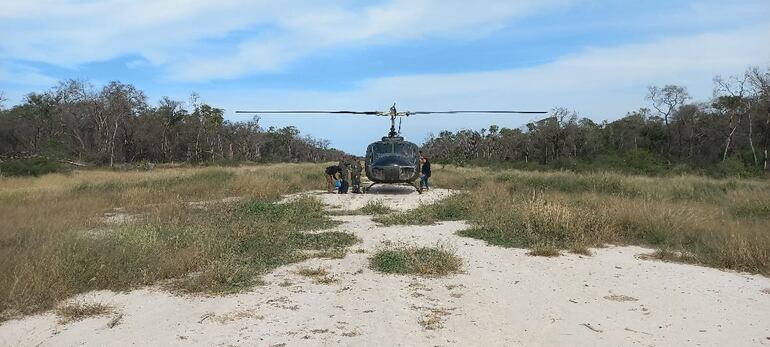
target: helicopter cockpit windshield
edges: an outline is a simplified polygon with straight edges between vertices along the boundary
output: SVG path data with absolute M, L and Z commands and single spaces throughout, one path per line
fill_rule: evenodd
M 410 157 L 410 158 L 415 156 L 415 150 L 416 150 L 415 146 L 410 143 L 397 143 L 393 144 L 393 153 L 397 155 L 408 157 Z
M 371 149 L 372 159 L 375 160 L 383 156 L 387 156 L 392 154 L 393 150 L 393 143 L 388 143 L 378 142 L 380 143 L 375 143 L 371 145 Z
M 399 143 L 379 142 L 371 145 L 370 149 L 373 160 L 386 156 L 392 156 L 392 155 L 410 158 L 415 157 L 417 148 L 416 146 L 410 143 Z

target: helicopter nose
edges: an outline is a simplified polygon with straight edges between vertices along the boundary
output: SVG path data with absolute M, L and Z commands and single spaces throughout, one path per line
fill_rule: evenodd
M 380 166 L 372 168 L 372 173 L 375 179 L 387 181 L 396 181 L 400 179 L 401 167 L 393 165 L 388 166 Z

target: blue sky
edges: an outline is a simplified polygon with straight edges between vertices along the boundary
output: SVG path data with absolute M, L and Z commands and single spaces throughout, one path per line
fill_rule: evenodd
M 741 74 L 748 66 L 770 67 L 770 0 L 709 1 L 491 0 L 461 1 L 448 0 L 338 1 L 172 1 L 4 0 L 0 5 L 0 87 L 12 105 L 21 101 L 27 92 L 45 90 L 64 78 L 88 79 L 97 87 L 113 79 L 137 85 L 155 103 L 163 95 L 183 100 L 196 91 L 205 102 L 226 109 L 228 120 L 245 120 L 249 117 L 232 113 L 238 109 L 283 109 L 292 108 L 385 110 L 395 101 L 402 110 L 441 110 L 462 108 L 547 110 L 563 106 L 598 121 L 615 119 L 646 105 L 644 97 L 648 85 L 678 84 L 686 86 L 696 100 L 711 97 L 713 76 Z M 351 117 L 264 116 L 260 120 L 263 126 L 296 125 L 303 133 L 329 139 L 334 146 L 359 155 L 368 143 L 386 133 L 387 119 Z M 479 128 L 494 124 L 517 128 L 534 117 L 465 115 L 412 117 L 404 120 L 404 135 L 417 142 L 444 129 Z

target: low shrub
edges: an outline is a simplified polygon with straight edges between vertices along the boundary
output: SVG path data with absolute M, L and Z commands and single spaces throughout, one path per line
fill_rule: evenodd
M 33 157 L 33 158 L 9 160 L 9 161 L 0 162 L 0 176 L 39 176 L 51 173 L 56 173 L 67 172 L 68 168 L 62 164 L 54 160 L 49 159 L 45 157 Z

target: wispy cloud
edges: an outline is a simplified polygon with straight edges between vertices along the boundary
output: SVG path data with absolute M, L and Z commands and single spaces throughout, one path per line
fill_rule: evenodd
M 306 0 L 260 1 L 150 0 L 4 0 L 0 6 L 0 84 L 24 87 L 7 90 L 12 98 L 33 87 L 54 85 L 54 74 L 77 70 L 77 77 L 105 80 L 127 77 L 154 97 L 173 94 L 175 90 L 197 90 L 211 103 L 229 110 L 244 107 L 292 108 L 296 107 L 382 109 L 395 100 L 405 109 L 496 108 L 548 109 L 562 105 L 598 120 L 612 119 L 643 105 L 646 85 L 673 83 L 687 86 L 697 99 L 710 97 L 713 75 L 739 74 L 749 65 L 770 66 L 770 29 L 765 20 L 770 13 L 768 0 L 719 1 L 655 0 L 636 2 L 577 0 L 516 1 L 512 0 L 380 0 L 368 3 L 345 0 L 326 2 Z M 298 88 L 297 75 L 326 67 L 321 64 L 360 64 L 380 51 L 423 62 L 417 69 L 397 66 L 373 73 L 348 74 L 345 66 L 329 67 L 348 89 L 340 91 L 326 85 Z M 409 118 L 405 133 L 417 141 L 430 132 L 463 127 L 476 128 L 494 123 L 513 127 L 525 122 L 514 118 L 427 118 Z M 533 48 L 538 53 L 527 56 L 528 62 L 484 65 L 473 60 L 473 51 L 461 60 L 452 60 L 452 48 L 487 40 L 491 51 L 479 53 L 494 61 L 496 52 L 506 52 L 497 61 L 515 59 L 517 51 Z M 333 118 L 358 130 L 343 138 L 333 137 L 334 144 L 351 151 L 380 133 L 380 123 L 368 119 Z M 294 124 L 315 135 L 329 138 L 327 119 L 278 117 L 263 120 L 276 125 Z M 449 43 L 448 55 L 432 56 L 416 46 Z M 266 76 L 265 90 L 243 87 Z M 338 53 L 344 63 L 312 59 Z M 408 73 L 404 71 L 466 71 L 462 73 Z M 450 61 L 438 69 L 424 70 L 426 65 Z M 93 69 L 96 73 L 88 75 L 91 62 L 107 62 Z M 350 52 L 364 52 L 367 57 L 356 57 Z M 383 65 L 392 62 L 388 57 L 382 57 Z
M 37 69 L 22 65 L 7 63 L 0 63 L 0 83 L 7 85 L 18 85 L 40 87 L 47 87 L 56 83 L 57 79 L 53 77 L 49 76 Z
M 455 37 L 483 35 L 504 25 L 510 19 L 564 6 L 578 0 L 548 0 L 538 1 L 482 0 L 470 2 L 462 0 L 391 1 L 379 4 L 352 6 L 347 2 L 332 4 L 306 0 L 268 1 L 227 0 L 214 2 L 206 1 L 184 1 L 116 0 L 95 2 L 39 0 L 35 1 L 11 0 L 0 6 L 0 31 L 16 33 L 4 36 L 0 43 L 0 58 L 30 60 L 71 67 L 90 62 L 106 60 L 128 54 L 138 54 L 152 63 L 169 67 L 169 77 L 178 80 L 203 80 L 240 77 L 257 72 L 275 70 L 319 50 L 334 46 L 394 42 L 434 36 L 451 36 Z M 228 35 L 257 27 L 271 28 L 266 33 L 234 39 Z M 205 43 L 212 39 L 221 41 L 214 48 Z
M 360 88 L 343 92 L 251 90 L 247 91 L 203 91 L 212 101 L 230 110 L 247 107 L 280 108 L 308 107 L 336 109 L 342 108 L 371 109 L 382 109 L 397 100 L 402 108 L 414 110 L 421 109 L 490 108 L 506 109 L 517 108 L 544 110 L 562 106 L 576 110 L 584 116 L 599 120 L 619 118 L 627 112 L 646 105 L 644 101 L 647 86 L 673 83 L 688 87 L 695 98 L 703 100 L 711 96 L 712 78 L 716 75 L 740 74 L 750 65 L 770 66 L 770 45 L 757 44 L 770 36 L 770 26 L 762 25 L 744 29 L 654 40 L 646 43 L 629 44 L 607 48 L 588 48 L 580 52 L 562 57 L 550 63 L 532 67 L 472 73 L 408 75 L 366 80 Z M 405 134 L 414 139 L 423 139 L 429 133 L 435 133 L 444 129 L 479 128 L 494 123 L 507 126 L 519 126 L 532 118 L 449 117 L 437 122 L 435 118 L 409 118 Z M 350 151 L 357 151 L 360 144 L 379 134 L 368 121 L 339 117 L 335 121 L 353 123 L 358 128 L 373 129 L 368 132 L 358 132 L 334 140 L 334 144 Z M 272 118 L 267 122 L 277 125 L 297 124 L 306 129 L 324 129 L 324 125 L 306 117 Z

